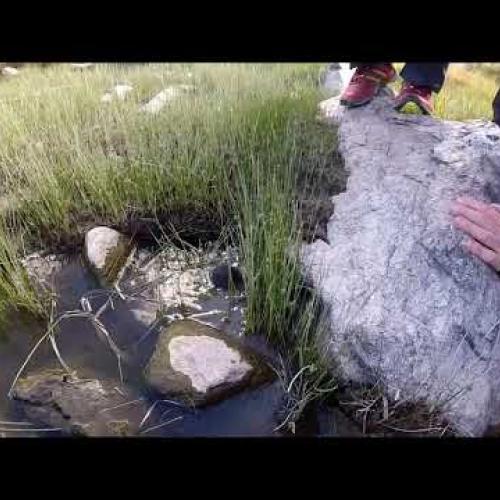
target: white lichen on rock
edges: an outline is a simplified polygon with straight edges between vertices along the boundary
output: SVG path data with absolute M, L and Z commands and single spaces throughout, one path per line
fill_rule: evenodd
M 224 384 L 232 384 L 240 381 L 252 370 L 252 366 L 246 362 L 238 352 L 227 345 L 224 341 L 206 336 L 179 336 L 171 340 L 169 344 L 170 362 L 173 369 L 189 377 L 193 388 L 199 392 L 205 393 L 212 388 Z

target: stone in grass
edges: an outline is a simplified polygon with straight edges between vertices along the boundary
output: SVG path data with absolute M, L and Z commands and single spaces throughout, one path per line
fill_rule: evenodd
M 109 103 L 116 99 L 122 101 L 124 101 L 126 97 L 133 89 L 132 85 L 124 84 L 117 84 L 110 90 L 103 95 L 101 99 L 101 102 Z
M 169 102 L 179 97 L 182 93 L 189 92 L 194 90 L 194 86 L 188 85 L 178 85 L 174 86 L 171 86 L 164 89 L 157 94 L 149 101 L 142 106 L 141 105 L 140 111 L 145 112 L 152 114 L 156 114 Z
M 128 436 L 137 434 L 141 419 L 147 410 L 147 404 L 135 394 L 131 393 L 129 389 L 122 388 L 118 391 L 112 382 L 104 382 L 94 379 L 80 379 L 75 374 L 71 375 L 60 369 L 45 369 L 20 379 L 14 388 L 12 397 L 16 405 L 30 421 L 42 426 L 61 430 L 62 434 L 84 436 Z
M 219 401 L 246 388 L 253 387 L 272 380 L 275 376 L 268 364 L 254 351 L 242 346 L 232 337 L 216 329 L 189 319 L 175 322 L 161 332 L 153 355 L 145 371 L 146 378 L 151 387 L 160 394 L 179 399 L 194 406 L 201 406 Z
M 99 226 L 88 231 L 85 237 L 85 257 L 90 267 L 103 287 L 112 286 L 120 279 L 126 266 L 130 261 L 134 252 L 134 248 L 128 238 L 115 230 L 104 226 Z
M 71 63 L 70 65 L 73 70 L 77 71 L 81 71 L 89 69 L 94 67 L 95 66 L 94 63 Z
M 19 74 L 19 70 L 13 67 L 7 66 L 1 69 L 1 74 L 4 76 L 8 76 L 8 77 L 12 76 L 16 76 Z

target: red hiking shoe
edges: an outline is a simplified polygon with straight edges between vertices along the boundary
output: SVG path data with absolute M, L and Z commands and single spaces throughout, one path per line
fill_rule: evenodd
M 341 96 L 340 103 L 347 107 L 356 107 L 364 105 L 370 102 L 377 94 L 381 88 L 396 79 L 396 72 L 391 64 L 379 64 L 381 65 L 363 66 L 357 68 L 347 87 Z
M 395 103 L 394 106 L 397 111 L 401 110 L 409 103 L 414 103 L 419 107 L 423 114 L 429 115 L 434 112 L 434 108 L 432 100 L 432 90 L 428 87 L 412 85 L 412 84 L 405 82 L 402 87 L 401 91 L 395 99 Z

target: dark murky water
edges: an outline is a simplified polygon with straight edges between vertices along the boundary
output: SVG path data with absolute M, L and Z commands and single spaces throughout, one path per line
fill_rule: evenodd
M 279 380 L 253 390 L 244 391 L 222 402 L 200 409 L 184 408 L 168 402 L 155 402 L 155 397 L 149 393 L 141 378 L 142 371 L 153 351 L 160 325 L 152 329 L 145 323 L 138 320 L 132 311 L 141 306 L 141 299 L 124 301 L 118 298 L 114 303 L 114 309 L 109 309 L 100 317 L 118 346 L 128 354 L 130 360 L 122 365 L 124 383 L 134 389 L 147 407 L 155 406 L 142 430 L 144 436 L 183 437 L 280 436 L 275 430 L 280 423 L 280 410 L 282 406 L 283 388 Z M 7 394 L 17 371 L 36 342 L 45 331 L 46 326 L 18 316 L 12 316 L 6 337 L 0 343 L 0 424 L 0 436 L 56 436 L 54 432 L 13 431 L 29 427 L 12 424 L 24 420 L 14 402 L 7 399 Z M 103 379 L 114 382 L 119 393 L 121 385 L 117 359 L 110 349 L 97 336 L 89 320 L 85 318 L 70 318 L 63 321 L 57 334 L 58 347 L 65 361 L 80 377 Z M 75 257 L 55 277 L 56 288 L 61 301 L 58 306 L 61 311 L 80 309 L 79 300 L 86 294 L 95 312 L 108 296 L 91 291 L 96 290 L 97 284 L 79 259 Z M 203 316 L 204 322 L 234 335 L 238 335 L 241 319 L 241 309 L 233 307 L 222 293 L 214 292 L 200 303 L 203 312 L 215 309 L 228 311 L 225 322 L 221 315 Z M 25 374 L 42 367 L 60 367 L 49 342 L 44 342 L 28 365 Z M 342 435 L 330 421 L 314 417 L 300 434 L 327 435 Z M 133 401 L 125 407 L 114 410 L 113 417 L 143 420 L 144 412 Z M 261 338 L 249 336 L 244 342 L 272 359 L 272 354 Z

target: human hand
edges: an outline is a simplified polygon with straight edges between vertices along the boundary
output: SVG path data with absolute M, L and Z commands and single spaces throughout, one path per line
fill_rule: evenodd
M 500 205 L 493 204 L 489 204 L 467 197 L 459 197 L 452 205 L 450 210 L 453 217 L 453 222 L 454 226 L 463 231 L 470 237 L 464 245 L 467 250 L 496 271 L 500 271 Z

